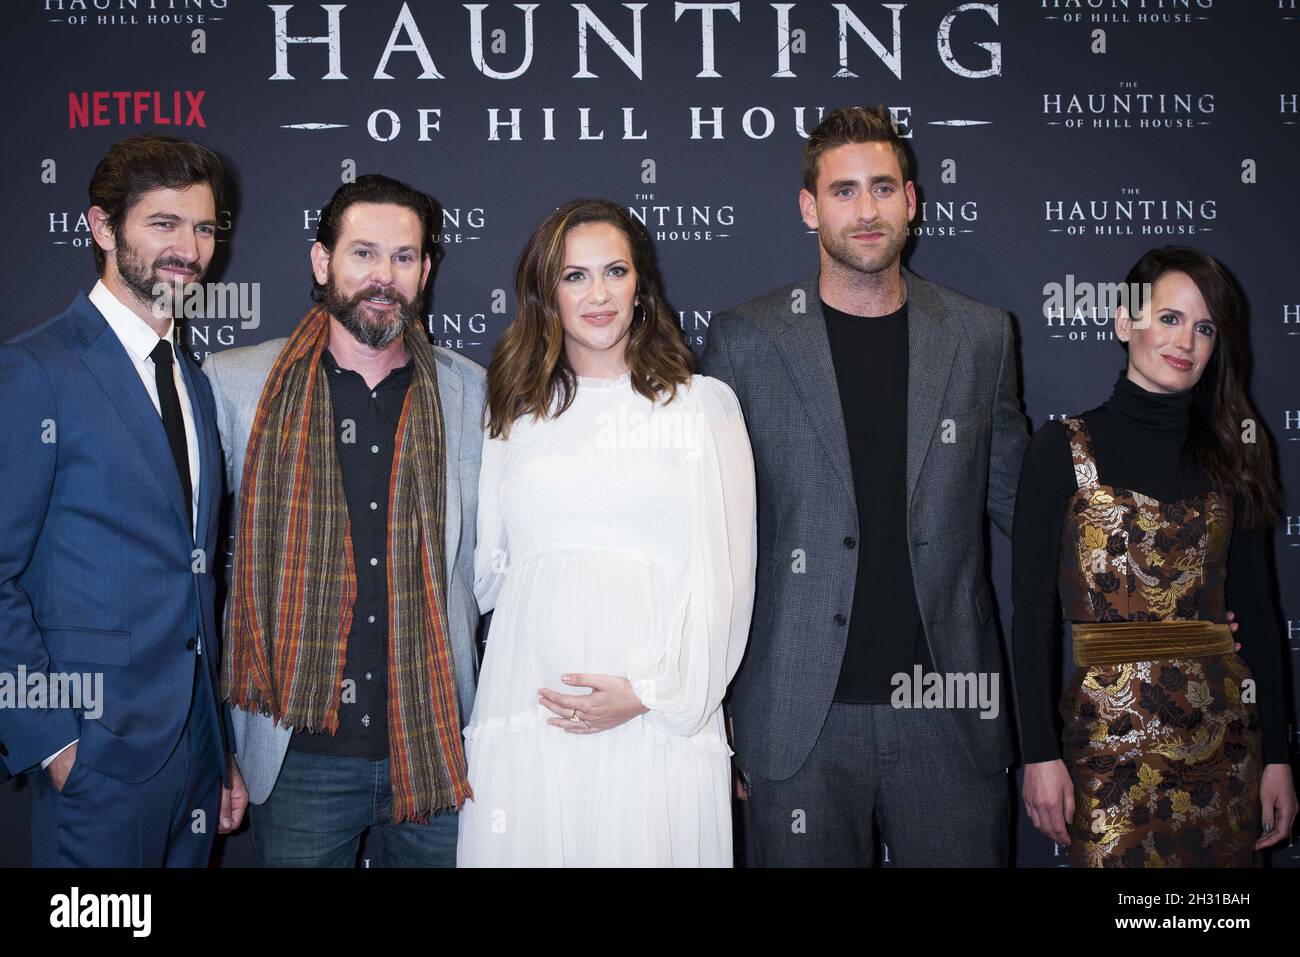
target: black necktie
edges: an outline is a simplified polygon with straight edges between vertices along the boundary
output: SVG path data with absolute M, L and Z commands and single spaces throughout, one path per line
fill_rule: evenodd
M 171 343 L 161 338 L 149 355 L 154 363 L 157 388 L 162 418 L 177 471 L 180 478 L 184 495 L 185 513 L 190 519 L 192 528 L 192 487 L 184 422 L 173 373 L 174 355 Z

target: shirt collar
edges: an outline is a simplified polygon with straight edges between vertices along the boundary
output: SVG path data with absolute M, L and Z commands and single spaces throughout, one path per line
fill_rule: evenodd
M 90 301 L 98 309 L 133 359 L 138 363 L 149 357 L 160 339 L 152 328 L 114 295 L 100 279 L 89 294 Z M 164 338 L 173 343 L 174 320 L 169 319 Z
M 358 372 L 340 367 L 327 345 L 322 351 L 322 361 L 327 371 L 338 374 L 339 381 L 349 382 L 356 381 L 366 392 L 382 390 L 400 385 L 411 379 L 414 363 L 412 359 L 408 357 L 408 361 L 401 366 L 393 368 L 381 382 L 377 384 L 373 390 L 366 384 L 364 379 Z M 335 381 L 332 375 L 330 381 Z

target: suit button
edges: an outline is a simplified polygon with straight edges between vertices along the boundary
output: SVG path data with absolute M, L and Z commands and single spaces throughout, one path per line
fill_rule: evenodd
M 187 650 L 193 651 L 196 646 L 196 638 L 191 638 L 187 640 L 187 641 L 185 646 Z
M 848 549 L 853 549 L 856 544 L 855 539 L 850 536 L 846 536 L 843 540 L 844 546 Z
M 844 626 L 847 621 L 846 617 L 841 613 L 836 613 L 833 618 L 834 623 L 839 626 Z

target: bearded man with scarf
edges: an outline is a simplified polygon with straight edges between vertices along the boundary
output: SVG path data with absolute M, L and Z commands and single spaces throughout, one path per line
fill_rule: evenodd
M 214 394 L 229 484 L 234 493 L 231 584 L 226 604 L 223 691 L 232 708 L 238 762 L 248 787 L 255 861 L 261 866 L 356 866 L 362 836 L 369 831 L 369 866 L 454 866 L 458 809 L 469 795 L 461 730 L 471 711 L 477 672 L 477 606 L 471 591 L 484 377 L 477 363 L 428 343 L 420 313 L 438 250 L 439 209 L 428 196 L 386 176 L 367 175 L 341 187 L 323 209 L 311 255 L 315 304 L 288 338 L 218 353 L 204 363 Z

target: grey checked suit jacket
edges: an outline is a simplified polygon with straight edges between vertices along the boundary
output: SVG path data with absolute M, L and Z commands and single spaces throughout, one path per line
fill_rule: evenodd
M 858 552 L 845 544 L 873 534 L 859 526 L 843 414 L 818 291 L 817 272 L 803 280 L 713 317 L 703 360 L 704 373 L 729 383 L 739 398 L 751 438 L 757 477 L 759 552 L 754 619 L 746 656 L 732 685 L 730 705 L 738 767 L 773 781 L 792 777 L 809 755 L 832 704 L 846 644 L 850 613 L 887 616 L 889 608 L 853 608 Z M 1010 315 L 904 271 L 909 313 L 909 363 L 906 488 L 909 550 L 916 595 L 934 666 L 938 672 L 998 672 L 1001 697 L 997 719 L 981 719 L 978 708 L 954 709 L 959 744 L 981 772 L 990 774 L 1009 766 L 1013 756 L 1010 720 L 1005 704 L 1010 675 L 1004 669 L 984 555 L 984 513 L 1010 536 L 1021 461 L 1029 436 L 1021 411 Z M 794 573 L 792 554 L 798 548 L 806 554 L 806 571 Z M 944 419 L 955 426 L 955 442 L 943 442 Z
M 473 562 L 486 373 L 480 365 L 452 351 L 435 346 L 439 395 L 443 414 L 446 449 L 445 539 L 448 617 L 462 727 L 470 719 L 479 666 L 475 637 L 480 614 L 473 592 Z M 230 529 L 238 529 L 238 507 L 246 448 L 263 386 L 286 338 L 212 354 L 202 366 L 212 386 L 227 477 L 227 488 L 233 496 Z M 292 732 L 265 716 L 231 707 L 238 764 L 252 803 L 261 804 L 268 798 L 279 774 Z

